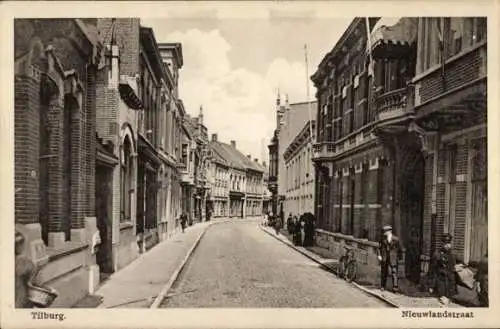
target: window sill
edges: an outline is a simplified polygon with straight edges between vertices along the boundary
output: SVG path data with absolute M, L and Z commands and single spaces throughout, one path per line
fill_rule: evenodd
M 125 222 L 120 222 L 119 227 L 120 232 L 122 230 L 123 230 L 131 228 L 133 228 L 133 226 L 134 226 L 132 221 L 123 221 Z
M 62 247 L 56 249 L 51 247 L 46 248 L 48 256 L 49 256 L 49 263 L 50 261 L 54 261 L 56 260 L 80 251 L 87 249 L 90 246 L 86 243 L 77 243 L 69 241 Z

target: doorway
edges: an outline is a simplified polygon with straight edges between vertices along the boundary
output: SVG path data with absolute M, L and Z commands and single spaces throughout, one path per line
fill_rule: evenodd
M 414 283 L 418 283 L 420 279 L 420 257 L 422 249 L 423 216 L 424 202 L 424 188 L 425 184 L 424 167 L 425 163 L 424 158 L 421 152 L 417 150 L 408 150 L 408 156 L 404 170 L 404 174 L 401 186 L 402 198 L 401 225 L 403 226 L 401 231 L 403 242 L 406 248 L 405 261 L 405 269 L 406 277 Z
M 96 260 L 100 270 L 101 276 L 101 282 L 105 280 L 114 270 L 112 256 L 112 178 L 113 168 L 105 165 L 96 164 L 95 187 L 95 203 L 96 209 L 97 227 L 100 233 L 101 243 L 96 255 Z

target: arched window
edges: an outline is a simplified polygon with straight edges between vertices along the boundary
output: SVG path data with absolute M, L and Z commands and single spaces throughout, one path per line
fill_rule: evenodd
M 132 184 L 131 186 L 133 176 L 132 167 L 132 147 L 130 139 L 126 137 L 123 144 L 123 156 L 124 158 L 122 162 L 121 173 L 122 188 L 121 199 L 121 212 L 122 216 L 120 218 L 121 221 L 131 221 L 131 208 L 132 188 Z

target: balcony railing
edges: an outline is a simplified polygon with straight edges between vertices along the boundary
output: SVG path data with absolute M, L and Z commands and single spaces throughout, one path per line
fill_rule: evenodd
M 377 97 L 376 102 L 376 111 L 377 115 L 395 110 L 399 110 L 406 106 L 406 102 L 407 92 L 406 88 L 400 88 L 402 89 L 393 90 L 381 95 Z
M 400 116 L 407 114 L 412 113 L 413 109 L 413 94 L 414 86 L 410 84 L 410 86 L 390 91 L 381 95 L 377 96 L 375 103 L 376 107 L 376 112 L 377 120 L 383 120 Z
M 360 131 L 349 139 L 345 139 L 341 141 L 337 142 L 324 142 L 318 143 L 313 145 L 313 159 L 317 159 L 334 157 L 364 144 L 371 141 L 376 138 L 373 134 L 367 134 L 362 131 Z

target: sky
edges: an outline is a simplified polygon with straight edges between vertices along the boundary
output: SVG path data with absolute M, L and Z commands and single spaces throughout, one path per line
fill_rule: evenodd
M 240 151 L 260 160 L 268 161 L 268 146 L 276 125 L 275 107 L 277 94 L 279 89 L 283 102 L 287 94 L 290 103 L 307 101 L 307 82 L 310 86 L 310 100 L 314 100 L 315 89 L 307 76 L 306 70 L 304 45 L 307 44 L 309 61 L 308 74 L 312 75 L 325 54 L 331 50 L 352 19 L 337 17 L 322 17 L 314 11 L 280 11 L 270 8 L 261 10 L 259 15 L 238 16 L 233 10 L 229 16 L 216 9 L 193 11 L 174 11 L 175 8 L 163 17 L 141 18 L 141 25 L 153 28 L 157 42 L 182 42 L 184 65 L 181 70 L 179 92 L 188 113 L 196 116 L 203 105 L 204 121 L 210 135 L 217 132 L 219 141 L 228 143 L 234 139 Z

